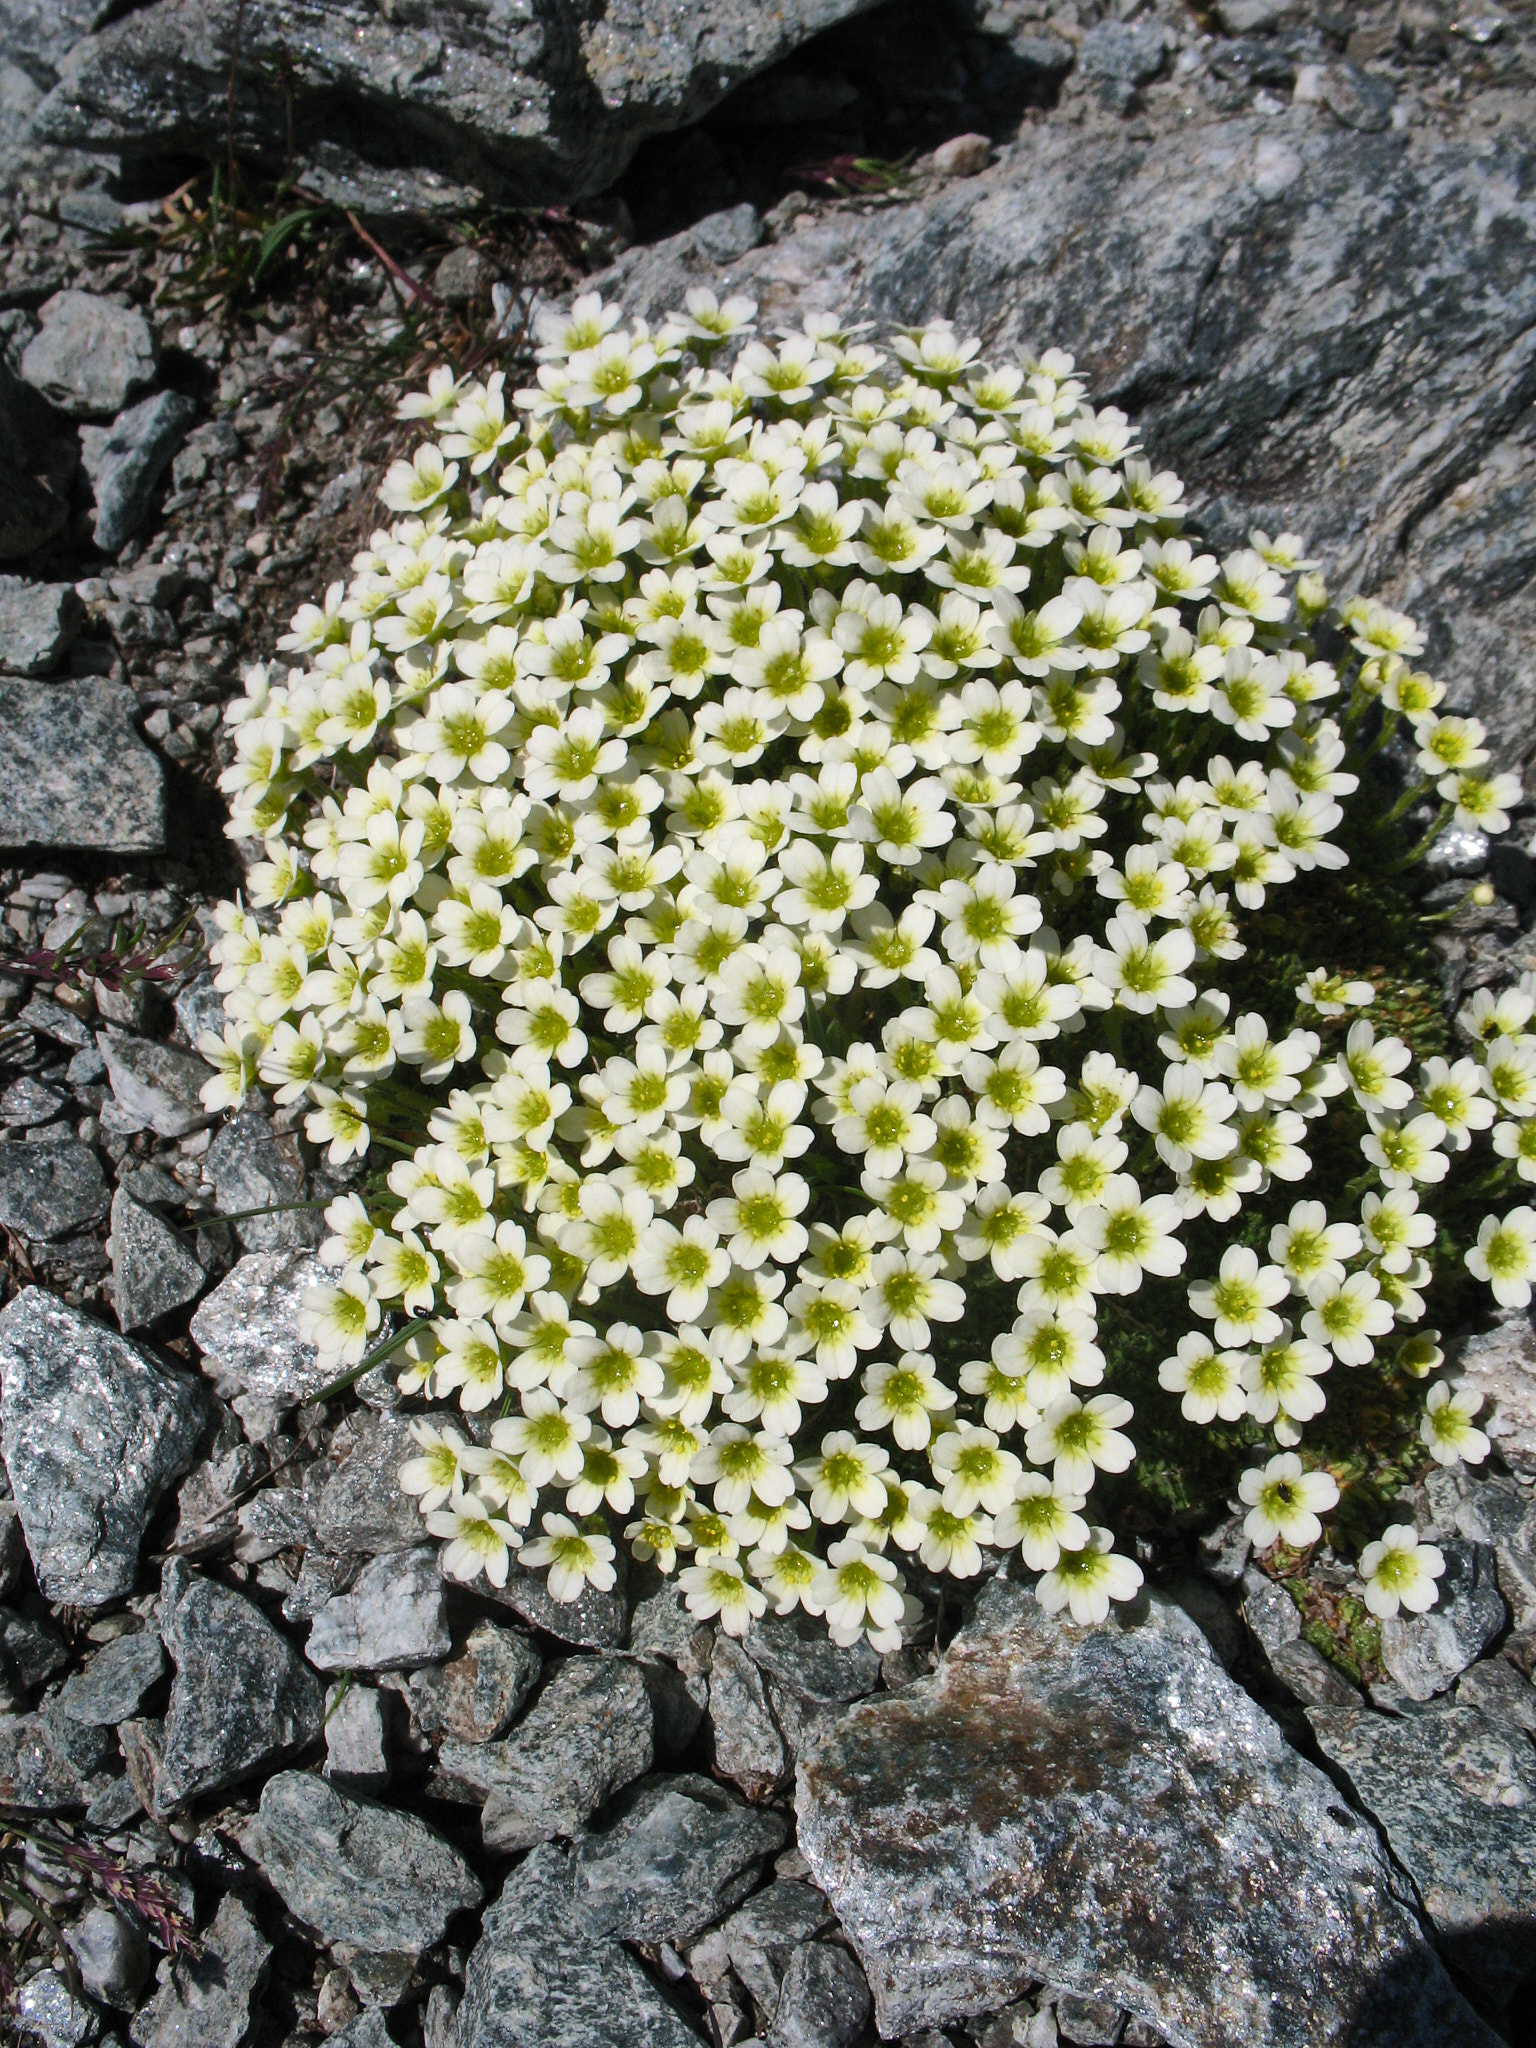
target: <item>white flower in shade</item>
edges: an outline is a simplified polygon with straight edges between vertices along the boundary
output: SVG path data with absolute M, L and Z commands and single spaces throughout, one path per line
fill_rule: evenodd
M 1062 1548 L 1053 1566 L 1044 1573 L 1036 1588 L 1036 1597 L 1045 1612 L 1056 1613 L 1068 1608 L 1072 1621 L 1080 1626 L 1100 1625 L 1107 1620 L 1111 1602 L 1133 1599 L 1143 1583 L 1143 1574 L 1135 1562 L 1113 1551 L 1110 1531 L 1092 1527 L 1088 1543 L 1077 1550 Z
M 1437 1463 L 1448 1466 L 1463 1462 L 1480 1465 L 1488 1455 L 1490 1440 L 1486 1433 L 1475 1426 L 1473 1419 L 1483 1406 L 1482 1397 L 1468 1388 L 1453 1389 L 1442 1381 L 1431 1389 L 1420 1427 L 1420 1437 Z
M 1474 1277 L 1490 1285 L 1497 1301 L 1504 1307 L 1522 1308 L 1530 1305 L 1532 1280 L 1536 1278 L 1536 1210 L 1520 1205 L 1501 1219 L 1487 1215 L 1480 1224 L 1477 1242 L 1465 1255 L 1465 1263 Z
M 1283 1451 L 1270 1459 L 1265 1467 L 1245 1470 L 1239 1481 L 1239 1498 L 1248 1511 L 1244 1523 L 1245 1532 L 1256 1548 L 1264 1551 L 1280 1540 L 1292 1548 L 1303 1549 L 1318 1541 L 1323 1530 L 1319 1516 L 1338 1504 L 1339 1487 L 1327 1471 L 1305 1471 L 1298 1454 Z
M 690 1566 L 679 1573 L 678 1584 L 690 1613 L 701 1620 L 718 1618 L 719 1624 L 728 1635 L 739 1637 L 745 1634 L 751 1623 L 766 1611 L 767 1599 L 764 1593 L 747 1581 L 741 1564 L 733 1558 L 715 1557 L 707 1563 Z
M 570 1604 L 581 1598 L 589 1585 L 597 1592 L 611 1591 L 616 1581 L 614 1544 L 602 1534 L 582 1530 L 567 1516 L 547 1513 L 541 1518 L 544 1535 L 522 1546 L 521 1562 L 529 1568 L 547 1568 L 546 1584 L 551 1597 L 561 1604 Z
M 1381 1538 L 1365 1546 L 1358 1564 L 1367 1608 L 1380 1619 L 1391 1619 L 1402 1609 L 1416 1615 L 1428 1611 L 1438 1599 L 1437 1581 L 1445 1571 L 1445 1557 L 1436 1545 L 1420 1542 L 1415 1525 L 1398 1523 L 1385 1529 Z

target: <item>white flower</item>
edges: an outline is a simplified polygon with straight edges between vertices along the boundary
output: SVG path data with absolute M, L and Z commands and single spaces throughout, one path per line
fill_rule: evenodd
M 1437 1546 L 1421 1542 L 1413 1524 L 1395 1524 L 1384 1530 L 1381 1538 L 1367 1545 L 1359 1559 L 1359 1572 L 1364 1585 L 1365 1604 L 1374 1615 L 1384 1619 L 1395 1617 L 1401 1607 L 1416 1615 L 1427 1611 L 1438 1599 L 1437 1581 L 1445 1571 L 1445 1558 Z
M 1063 1491 L 1086 1494 L 1091 1488 L 1098 1468 L 1113 1473 L 1126 1470 L 1134 1457 L 1134 1445 L 1120 1428 L 1133 1417 L 1131 1403 L 1109 1394 L 1092 1397 L 1086 1404 L 1070 1394 L 1053 1401 L 1027 1433 L 1026 1449 L 1032 1463 L 1053 1465 L 1053 1483 Z
M 1181 1411 L 1186 1419 L 1203 1424 L 1214 1420 L 1237 1421 L 1249 1406 L 1243 1376 L 1245 1354 L 1229 1350 L 1217 1351 L 1203 1333 L 1190 1332 L 1180 1339 L 1176 1355 L 1164 1360 L 1158 1368 L 1159 1384 L 1166 1390 L 1182 1394 Z
M 1483 1405 L 1481 1396 L 1468 1388 L 1453 1389 L 1441 1381 L 1431 1389 L 1420 1429 L 1421 1438 L 1437 1463 L 1448 1466 L 1463 1462 L 1481 1464 L 1491 1448 L 1489 1436 L 1474 1425 L 1473 1420 Z
M 589 1585 L 598 1592 L 610 1591 L 615 1584 L 614 1545 L 603 1535 L 581 1531 L 567 1516 L 546 1513 L 542 1518 L 543 1536 L 522 1546 L 521 1562 L 528 1568 L 548 1567 L 546 1583 L 551 1597 L 560 1604 L 570 1604 L 581 1598 Z
M 1339 1491 L 1336 1483 L 1326 1471 L 1304 1471 L 1300 1457 L 1293 1452 L 1282 1452 L 1271 1458 L 1264 1468 L 1251 1468 L 1240 1475 L 1239 1498 L 1249 1511 L 1244 1522 L 1244 1530 L 1257 1549 L 1265 1550 L 1281 1539 L 1292 1548 L 1307 1548 L 1321 1536 L 1320 1515 L 1338 1504 Z
M 1113 1551 L 1110 1531 L 1092 1527 L 1087 1544 L 1077 1549 L 1062 1547 L 1053 1566 L 1044 1573 L 1036 1588 L 1036 1598 L 1048 1614 L 1068 1608 L 1072 1621 L 1080 1626 L 1100 1625 L 1107 1620 L 1111 1601 L 1133 1600 L 1143 1581 L 1143 1574 L 1135 1562 Z
M 1474 1277 L 1489 1284 L 1501 1306 L 1519 1308 L 1530 1305 L 1532 1280 L 1536 1278 L 1536 1210 L 1520 1205 L 1501 1219 L 1487 1215 L 1480 1224 L 1477 1242 L 1465 1255 L 1465 1262 Z
M 1280 1335 L 1281 1319 L 1273 1310 L 1290 1289 L 1284 1272 L 1274 1265 L 1261 1266 L 1256 1253 L 1247 1246 L 1231 1246 L 1223 1253 L 1217 1279 L 1189 1287 L 1189 1302 L 1195 1313 L 1213 1320 L 1215 1344 L 1228 1348 L 1252 1342 L 1269 1343 Z

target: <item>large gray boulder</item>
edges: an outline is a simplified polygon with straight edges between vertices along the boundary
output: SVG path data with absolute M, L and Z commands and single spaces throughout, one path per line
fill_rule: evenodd
M 828 310 L 896 325 L 945 316 L 996 352 L 1058 346 L 1074 353 L 1098 401 L 1130 411 L 1156 465 L 1177 469 L 1215 536 L 1228 543 L 1254 525 L 1303 531 L 1338 589 L 1359 587 L 1409 608 L 1428 630 L 1427 663 L 1449 682 L 1456 704 L 1486 718 L 1510 761 L 1536 742 L 1536 588 L 1536 495 L 1528 486 L 1530 335 L 1536 323 L 1536 142 L 1449 138 L 1430 128 L 1354 133 L 1321 109 L 1297 103 L 1281 116 L 1248 116 L 1180 127 L 1149 144 L 1121 124 L 1029 126 L 988 171 L 876 210 L 842 209 L 719 270 L 691 232 L 625 255 L 593 284 L 643 315 L 680 305 L 688 284 L 723 282 L 758 299 L 764 326 L 795 326 L 807 310 Z
M 161 852 L 165 845 L 163 770 L 134 727 L 138 701 L 126 685 L 95 677 L 36 681 L 0 675 L 0 730 L 7 736 L 0 752 L 0 843 L 14 847 L 67 848 L 119 852 Z
M 498 198 L 543 205 L 597 192 L 619 175 L 644 137 L 695 121 L 735 86 L 871 0 L 702 0 L 684 9 L 671 0 L 630 0 L 600 8 L 543 0 L 514 8 L 451 0 L 427 9 L 381 8 L 366 0 L 159 0 L 76 45 L 59 65 L 59 82 L 33 119 L 40 140 L 150 158 L 224 151 L 231 107 L 236 149 L 280 165 L 293 138 L 312 184 L 376 204 L 463 201 L 466 184 Z
M 1277 1726 L 1225 1674 L 1183 1611 L 1158 1599 L 1137 1619 L 1082 1630 L 1045 1615 L 1027 1588 L 994 1580 L 933 1678 L 855 1706 L 798 1775 L 799 1844 L 865 1968 L 883 2038 L 1003 2005 L 1040 1980 L 1110 2002 L 1187 2048 L 1492 2048 L 1493 2037 L 1454 1990 L 1369 1822 L 1349 1811 L 1328 1779 L 1283 1742 Z

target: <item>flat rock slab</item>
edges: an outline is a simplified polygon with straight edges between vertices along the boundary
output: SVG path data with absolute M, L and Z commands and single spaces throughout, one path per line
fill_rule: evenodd
M 1414 1879 L 1444 1955 L 1502 2006 L 1536 1962 L 1536 1769 L 1529 1738 L 1519 1724 L 1456 1700 L 1399 1719 L 1361 1709 L 1315 1708 L 1308 1714 L 1322 1751 L 1344 1772 L 1362 1802 L 1382 1825 L 1394 1854 Z
M 317 1351 L 299 1333 L 299 1315 L 305 1290 L 327 1279 L 326 1270 L 310 1252 L 254 1252 L 242 1257 L 224 1281 L 206 1297 L 191 1320 L 190 1334 L 202 1353 L 202 1368 L 224 1399 L 246 1394 L 276 1406 L 294 1405 L 311 1397 L 331 1375 L 319 1363 Z
M 319 1670 L 390 1670 L 420 1667 L 446 1655 L 452 1644 L 446 1616 L 446 1593 L 433 1544 L 424 1544 L 411 1551 L 384 1555 L 365 1568 L 352 1588 L 328 1601 L 316 1616 L 306 1650 L 307 1660 Z
M 200 1090 L 213 1078 L 213 1070 L 199 1056 L 153 1040 L 125 1034 L 99 1032 L 97 1046 L 107 1070 L 114 1100 L 131 1117 L 136 1117 L 162 1137 L 180 1138 L 216 1120 L 219 1113 L 203 1106 Z
M 756 1888 L 764 1860 L 782 1847 L 789 1834 L 788 1822 L 777 1812 L 750 1808 L 717 1782 L 691 1773 L 644 1778 L 612 1803 L 600 1827 L 584 1834 L 575 1856 L 575 1891 L 579 1914 L 594 1930 L 628 1940 L 679 1945 L 691 1940 Z
M 205 1399 L 196 1381 L 41 1289 L 28 1286 L 0 1315 L 0 1441 L 33 1567 L 45 1598 L 93 1608 L 129 1594 L 137 1581 L 140 1536 L 169 1484 L 189 1469 L 206 1420 Z
M 0 839 L 6 846 L 156 853 L 165 849 L 163 774 L 160 762 L 134 729 L 138 702 L 128 686 L 99 678 L 38 681 L 0 675 L 0 729 L 6 736 L 0 755 Z
M 74 1137 L 33 1141 L 0 1140 L 0 1223 L 33 1242 L 53 1239 L 100 1219 L 108 1210 L 110 1191 L 94 1150 Z
M 883 2037 L 1002 2007 L 1039 1980 L 1113 2002 L 1184 2048 L 1491 2048 L 1494 2038 L 1455 1991 L 1367 1822 L 1347 1810 L 1330 1781 L 1286 1746 L 1275 1724 L 1228 1679 L 1183 1611 L 1158 1601 L 1138 1625 L 1077 1629 L 1043 1613 L 1028 1588 L 992 1581 L 936 1674 L 899 1695 L 858 1704 L 798 1776 L 799 1845 L 865 1967 Z
M 163 1757 L 155 1775 L 154 1808 L 163 1818 L 190 1797 L 238 1784 L 254 1772 L 316 1742 L 323 1731 L 323 1699 L 319 1684 L 289 1643 L 251 1602 L 227 1587 L 193 1573 L 178 1559 L 166 1567 L 162 1587 L 161 1634 L 177 1668 L 165 1721 Z
M 424 1822 L 410 1814 L 354 1799 L 315 1775 L 289 1770 L 267 1781 L 257 1814 L 241 1842 L 292 1913 L 328 1942 L 346 1942 L 369 1954 L 414 1954 L 440 1939 L 453 1915 L 481 1903 L 481 1885 L 457 1851 Z
M 1339 592 L 1363 587 L 1411 610 L 1429 636 L 1423 664 L 1447 683 L 1454 703 L 1486 719 L 1507 767 L 1528 755 L 1536 732 L 1535 492 L 1505 451 L 1528 402 L 1529 337 L 1536 324 L 1536 143 L 1527 132 L 1496 145 L 1421 129 L 1360 134 L 1328 118 L 1284 132 L 1269 116 L 1190 121 L 1147 144 L 1121 125 L 1085 132 L 1062 121 L 1025 128 L 985 173 L 865 214 L 847 208 L 730 262 L 728 288 L 757 300 L 764 330 L 789 332 L 813 309 L 893 327 L 940 316 L 985 339 L 989 356 L 1055 345 L 1075 353 L 1095 401 L 1128 409 L 1155 465 L 1176 468 L 1220 545 L 1237 545 L 1253 525 L 1301 530 Z M 694 283 L 726 285 L 688 233 L 628 252 L 588 283 L 635 314 L 661 315 Z
M 511 1874 L 500 1897 L 485 1915 L 483 1933 L 470 1956 L 464 1997 L 457 2013 L 456 2048 L 699 2048 L 699 2034 L 668 2001 L 637 1960 L 619 1941 L 588 1932 L 575 1912 L 569 1854 L 552 1843 L 531 1852 Z

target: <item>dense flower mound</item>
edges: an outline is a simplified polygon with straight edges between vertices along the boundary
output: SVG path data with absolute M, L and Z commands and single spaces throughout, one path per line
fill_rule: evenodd
M 1019 1550 L 1046 1607 L 1098 1619 L 1142 1577 L 1090 1509 L 1096 1483 L 1130 1467 L 1137 1428 L 1104 1329 L 1126 1304 L 1164 1341 L 1160 1398 L 1189 1422 L 1240 1426 L 1255 1461 L 1239 1482 L 1258 1544 L 1314 1542 L 1339 1488 L 1302 1442 L 1342 1372 L 1410 1388 L 1441 1364 L 1423 1298 L 1446 1178 L 1536 1179 L 1533 995 L 1479 996 L 1465 1018 L 1468 1055 L 1422 1062 L 1368 1014 L 1375 989 L 1318 961 L 1271 1015 L 1236 1000 L 1265 906 L 1330 883 L 1364 754 L 1411 730 L 1421 774 L 1397 810 L 1439 793 L 1439 817 L 1502 830 L 1513 779 L 1489 775 L 1476 721 L 1441 715 L 1412 621 L 1369 601 L 1334 610 L 1297 537 L 1263 535 L 1220 561 L 1183 536 L 1182 486 L 1141 459 L 1124 416 L 1090 407 L 1065 355 L 993 367 L 943 323 L 873 343 L 820 316 L 774 346 L 750 337 L 751 304 L 700 293 L 656 333 L 591 297 L 543 325 L 537 385 L 513 394 L 439 370 L 403 410 L 435 434 L 385 481 L 393 523 L 281 644 L 296 666 L 253 671 L 233 712 L 232 836 L 265 844 L 215 949 L 229 1018 L 208 1100 L 233 1105 L 259 1081 L 356 1180 L 328 1211 L 334 1283 L 311 1296 L 310 1334 L 339 1369 L 396 1350 L 402 1390 L 440 1404 L 403 1476 L 458 1576 L 504 1582 L 513 1551 L 563 1600 L 613 1584 L 616 1543 L 680 1576 L 691 1606 L 738 1632 L 770 1602 L 890 1649 L 914 1610 L 900 1563 L 967 1578 L 990 1550 Z M 1438 1559 L 1399 1523 L 1362 1559 L 1378 1611 L 1429 1604 Z M 1507 1304 L 1529 1298 L 1536 1213 L 1487 1218 L 1465 1262 Z M 1435 1381 L 1421 1433 L 1440 1460 L 1486 1454 L 1472 1399 Z

